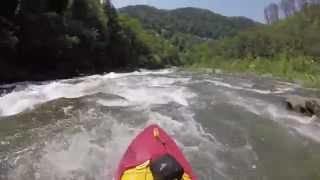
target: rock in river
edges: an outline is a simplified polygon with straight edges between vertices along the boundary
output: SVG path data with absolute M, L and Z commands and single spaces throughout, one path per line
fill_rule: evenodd
M 291 95 L 286 97 L 286 104 L 288 109 L 305 115 L 312 116 L 316 115 L 319 119 L 320 117 L 320 99 L 314 98 L 309 98 L 295 95 Z

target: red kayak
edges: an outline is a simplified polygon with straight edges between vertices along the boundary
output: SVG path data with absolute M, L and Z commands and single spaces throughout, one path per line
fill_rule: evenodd
M 162 129 L 156 125 L 151 125 L 142 132 L 133 140 L 129 146 L 118 167 L 117 171 L 115 175 L 115 180 L 146 180 L 165 179 L 198 180 L 194 174 L 190 165 L 172 138 Z

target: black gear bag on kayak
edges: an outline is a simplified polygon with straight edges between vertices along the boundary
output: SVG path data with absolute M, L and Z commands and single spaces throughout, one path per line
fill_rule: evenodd
M 155 180 L 181 180 L 183 176 L 184 172 L 184 170 L 183 168 L 175 158 L 168 154 L 167 154 L 163 156 L 162 156 L 154 161 L 151 162 L 151 164 L 150 168 L 152 173 Z

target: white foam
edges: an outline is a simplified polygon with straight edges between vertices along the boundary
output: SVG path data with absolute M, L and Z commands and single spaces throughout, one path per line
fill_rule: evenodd
M 0 98 L 0 108 L 3 116 L 13 115 L 23 111 L 27 109 L 31 109 L 35 105 L 40 104 L 52 100 L 62 97 L 66 97 L 73 98 L 82 96 L 86 94 L 83 90 L 85 89 L 86 84 L 82 83 L 74 85 L 66 84 L 58 82 L 54 82 L 46 85 L 30 85 L 25 89 L 21 91 L 13 92 L 4 96 Z
M 320 142 L 320 133 L 319 129 L 315 126 L 309 126 L 306 125 L 302 126 L 298 126 L 293 128 L 298 131 L 301 135 L 302 134 L 307 137 L 314 140 L 314 141 L 319 142 Z
M 154 75 L 163 75 L 168 74 L 174 72 L 174 70 L 172 69 L 166 69 L 154 71 L 146 70 L 141 69 L 140 71 L 136 71 L 131 73 L 115 73 L 113 72 L 103 75 L 104 78 L 110 78 L 112 79 L 117 78 L 121 78 L 129 76 L 137 76 Z
M 0 116 L 8 116 L 16 114 L 32 108 L 36 105 L 41 104 L 56 99 L 64 97 L 65 98 L 75 98 L 100 92 L 107 93 L 113 93 L 121 95 L 136 103 L 144 103 L 148 104 L 155 103 L 166 103 L 169 101 L 176 101 L 181 104 L 187 105 L 187 101 L 183 98 L 181 94 L 184 89 L 182 88 L 173 89 L 173 93 L 167 93 L 159 90 L 155 87 L 160 87 L 167 85 L 175 84 L 173 83 L 189 80 L 184 78 L 179 79 L 158 77 L 156 78 L 146 78 L 146 82 L 140 81 L 139 80 L 139 76 L 154 75 L 152 74 L 160 75 L 164 75 L 173 71 L 171 70 L 161 70 L 159 71 L 147 71 L 128 73 L 117 74 L 115 73 L 109 73 L 105 75 L 96 75 L 74 79 L 65 80 L 50 82 L 40 85 L 36 85 L 32 84 L 28 85 L 23 89 L 19 91 L 14 91 L 1 97 L 0 98 Z M 101 101 L 99 102 L 105 105 L 109 104 L 111 106 L 119 102 L 112 101 L 106 102 Z M 147 82 L 152 87 L 148 89 L 145 85 Z M 136 79 L 137 83 L 131 79 L 127 80 L 126 79 L 131 77 Z M 120 106 L 126 103 L 120 102 Z M 136 89 L 127 89 L 129 88 L 138 88 Z
M 166 104 L 169 102 L 175 102 L 185 106 L 189 105 L 187 99 L 195 96 L 190 92 L 188 93 L 187 89 L 183 87 L 179 88 L 173 88 L 171 87 L 166 89 L 164 92 L 162 88 L 148 88 L 126 89 L 125 91 L 119 92 L 117 93 L 122 96 L 129 100 L 131 102 L 137 104 L 143 104 L 147 105 L 154 104 Z
M 187 115 L 183 122 L 176 121 L 170 117 L 145 109 L 149 120 L 140 125 L 131 126 L 128 124 L 123 124 L 106 113 L 101 119 L 102 124 L 98 123 L 88 131 L 82 128 L 79 132 L 72 134 L 68 133 L 68 129 L 64 129 L 64 132 L 51 137 L 50 140 L 40 152 L 35 159 L 31 156 L 20 154 L 21 158 L 17 161 L 17 166 L 10 174 L 9 180 L 23 180 L 30 169 L 34 170 L 33 176 L 39 179 L 53 180 L 56 179 L 81 179 L 85 178 L 99 180 L 112 179 L 119 161 L 132 139 L 144 128 L 148 125 L 156 123 L 166 130 L 177 142 L 186 155 L 189 160 L 195 161 L 199 155 L 198 151 L 202 151 L 201 155 L 202 159 L 205 159 L 212 164 L 206 167 L 208 171 L 214 167 L 216 172 L 221 173 L 222 176 L 226 176 L 224 173 L 227 167 L 224 163 L 220 161 L 215 153 L 221 148 L 221 144 L 211 141 L 207 133 L 203 131 L 202 127 L 191 118 L 190 113 L 185 109 L 181 110 Z M 96 111 L 85 112 L 79 117 L 81 122 L 89 122 L 95 115 Z M 105 130 L 111 131 L 106 140 L 99 143 L 94 143 L 94 140 L 102 136 Z M 29 160 L 28 163 L 22 161 L 21 159 Z
M 310 117 L 304 116 L 288 111 L 284 108 L 271 103 L 266 102 L 261 100 L 248 97 L 244 98 L 232 93 L 227 93 L 230 98 L 230 103 L 244 108 L 248 111 L 268 119 L 272 120 L 290 128 L 295 129 L 302 135 L 306 137 L 310 138 L 320 143 L 320 131 L 319 127 L 315 126 L 316 117 Z
M 124 107 L 132 105 L 128 102 L 128 101 L 120 99 L 118 100 L 106 100 L 100 99 L 96 101 L 97 103 L 102 105 L 104 106 L 108 106 L 113 107 L 111 106 L 120 107 Z
M 216 86 L 224 87 L 227 88 L 237 90 L 241 90 L 258 93 L 259 94 L 281 94 L 286 92 L 293 91 L 294 89 L 290 87 L 285 87 L 281 88 L 279 87 L 274 90 L 264 90 L 252 88 L 253 84 L 245 83 L 241 84 L 242 86 L 233 85 L 228 83 L 216 80 L 204 80 L 207 82 L 214 84 Z
M 228 177 L 227 172 L 228 167 L 225 162 L 220 159 L 217 153 L 221 152 L 226 150 L 226 147 L 215 138 L 212 134 L 205 132 L 202 126 L 197 122 L 193 119 L 194 115 L 187 107 L 184 107 L 177 109 L 177 113 L 183 116 L 183 118 L 178 120 L 172 118 L 156 112 L 152 112 L 148 113 L 149 115 L 147 125 L 154 124 L 158 124 L 164 129 L 172 136 L 184 153 L 189 161 L 198 164 L 203 164 L 203 168 L 199 171 L 206 169 L 205 172 L 210 171 L 218 174 L 224 177 Z M 207 177 L 211 176 L 207 173 L 205 173 Z M 211 163 L 207 165 L 202 163 Z M 205 161 L 200 160 L 205 158 Z
M 90 131 L 83 128 L 78 124 L 71 129 L 74 131 L 78 128 L 82 129 L 73 133 L 69 133 L 68 129 L 64 129 L 62 133 L 52 136 L 41 151 L 34 151 L 37 155 L 37 159 L 27 153 L 18 155 L 21 157 L 16 166 L 9 175 L 9 180 L 21 180 L 25 179 L 25 176 L 31 177 L 33 176 L 39 179 L 53 180 L 58 179 L 93 179 L 100 180 L 111 179 L 116 169 L 116 166 L 127 147 L 130 142 L 138 132 L 139 128 L 133 128 L 127 125 L 118 123 L 118 121 L 107 114 L 105 114 Z M 87 122 L 92 120 L 96 114 L 94 112 L 90 112 L 78 117 L 80 121 Z M 104 137 L 107 136 L 101 133 L 109 130 L 111 132 L 109 137 Z M 101 137 L 107 138 L 98 143 L 93 142 Z M 33 173 L 31 175 L 27 173 Z

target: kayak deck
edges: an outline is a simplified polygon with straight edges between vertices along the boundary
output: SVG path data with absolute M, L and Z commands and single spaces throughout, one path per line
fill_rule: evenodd
M 115 176 L 115 180 L 153 180 L 152 174 L 150 168 L 150 163 L 163 155 L 168 154 L 175 158 L 178 163 L 183 167 L 184 173 L 183 180 L 196 180 L 196 176 L 194 174 L 190 165 L 172 138 L 162 129 L 156 125 L 151 125 L 145 129 L 132 141 L 122 159 L 120 163 Z

